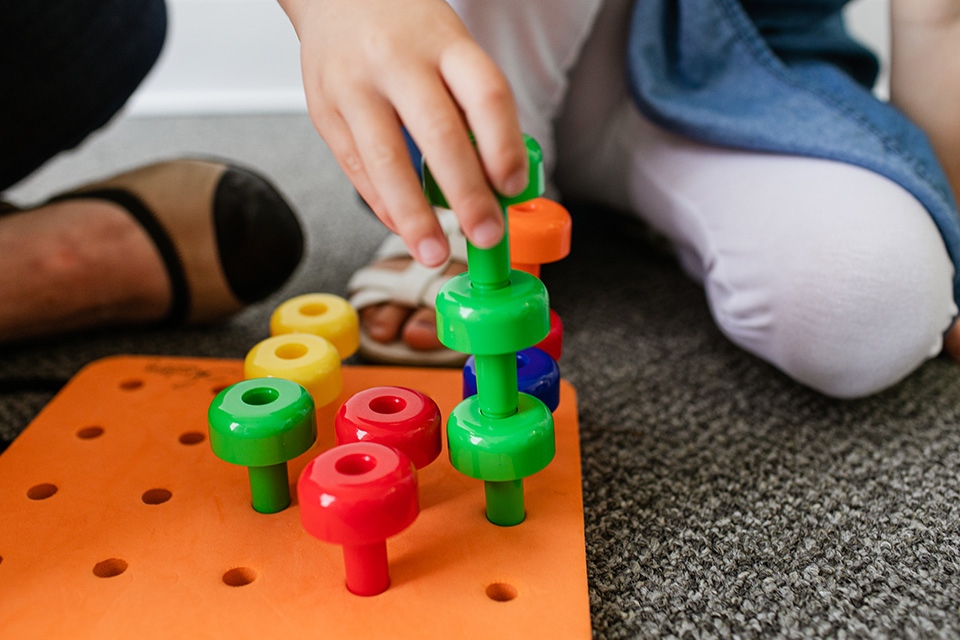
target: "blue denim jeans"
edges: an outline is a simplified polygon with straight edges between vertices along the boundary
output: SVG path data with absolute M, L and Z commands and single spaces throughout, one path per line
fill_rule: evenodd
M 628 65 L 632 94 L 642 112 L 663 127 L 704 142 L 731 147 L 832 159 L 864 167 L 892 179 L 913 194 L 929 212 L 942 235 L 955 268 L 954 295 L 960 301 L 960 221 L 951 189 L 924 133 L 893 107 L 877 99 L 869 92 L 878 68 L 875 58 L 846 35 L 840 13 L 846 0 L 646 0 L 635 3 L 628 46 Z
M 167 23 L 164 0 L 45 0 L 3 3 L 0 16 L 0 138 L 0 192 L 31 173 L 59 152 L 74 147 L 118 112 L 156 61 L 164 41 Z

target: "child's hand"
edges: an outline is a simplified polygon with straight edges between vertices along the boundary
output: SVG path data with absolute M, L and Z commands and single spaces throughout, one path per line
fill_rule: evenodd
M 417 261 L 429 266 L 440 264 L 449 255 L 447 242 L 411 165 L 400 127 L 405 125 L 423 153 L 469 240 L 479 248 L 491 247 L 503 237 L 503 218 L 490 186 L 509 196 L 519 192 L 526 186 L 526 153 L 510 88 L 502 73 L 471 37 L 453 10 L 443 0 L 280 0 L 300 37 L 303 76 L 310 117 L 350 180 L 380 219 L 401 236 Z M 477 149 L 469 142 L 468 129 L 475 134 Z

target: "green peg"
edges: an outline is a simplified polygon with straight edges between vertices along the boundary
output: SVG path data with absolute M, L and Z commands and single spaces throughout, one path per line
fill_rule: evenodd
M 313 400 L 309 393 L 297 383 L 282 378 L 254 378 L 234 384 L 220 392 L 211 403 L 208 413 L 211 449 L 218 457 L 230 463 L 248 467 L 253 509 L 262 513 L 276 513 L 286 508 L 291 503 L 287 462 L 307 451 L 315 442 L 317 435 Z
M 466 399 L 455 408 L 447 421 L 448 451 L 452 466 L 465 475 L 484 481 L 487 500 L 487 517 L 492 523 L 504 526 L 519 524 L 525 517 L 522 480 L 546 467 L 555 455 L 555 438 L 553 416 L 543 401 L 524 393 L 517 394 L 517 408 L 512 415 L 504 418 L 493 418 L 483 414 L 479 394 Z
M 547 291 L 540 280 L 525 273 L 511 270 L 508 233 L 493 248 L 481 249 L 467 241 L 468 272 L 448 281 L 438 295 L 436 304 L 438 333 L 441 343 L 451 349 L 475 355 L 477 395 L 467 399 L 455 409 L 448 422 L 449 453 L 453 466 L 463 474 L 484 480 L 488 519 L 495 524 L 509 526 L 521 523 L 525 517 L 523 487 L 523 478 L 544 468 L 551 461 L 555 450 L 552 415 L 543 403 L 533 397 L 518 393 L 516 352 L 536 344 L 546 336 L 550 328 Z M 544 191 L 544 174 L 541 148 L 528 135 L 525 139 L 529 163 L 529 183 L 522 193 L 513 197 L 498 196 L 507 230 L 507 207 L 539 197 Z M 423 164 L 424 188 L 428 201 L 435 206 L 449 207 L 428 166 Z
M 552 415 L 543 403 L 533 397 L 518 393 L 515 352 L 537 344 L 550 330 L 548 293 L 540 280 L 525 273 L 511 271 L 508 233 L 495 247 L 483 250 L 467 242 L 468 270 L 447 282 L 438 295 L 436 305 L 439 340 L 448 348 L 475 355 L 478 394 L 460 403 L 447 422 L 450 462 L 463 474 L 484 480 L 488 519 L 495 524 L 509 526 L 521 523 L 525 516 L 522 478 L 543 469 L 552 458 L 555 450 Z M 541 149 L 535 140 L 525 136 L 529 165 L 529 182 L 522 193 L 513 197 L 498 196 L 507 230 L 507 207 L 541 196 L 544 189 L 544 173 Z M 424 188 L 428 201 L 435 206 L 449 207 L 428 166 L 423 164 Z

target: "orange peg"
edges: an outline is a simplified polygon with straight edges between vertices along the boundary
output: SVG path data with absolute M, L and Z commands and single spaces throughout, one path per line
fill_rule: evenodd
M 508 211 L 511 257 L 512 267 L 539 277 L 540 265 L 558 261 L 570 254 L 572 223 L 569 212 L 560 204 L 545 198 L 540 197 L 523 203 L 511 205 Z

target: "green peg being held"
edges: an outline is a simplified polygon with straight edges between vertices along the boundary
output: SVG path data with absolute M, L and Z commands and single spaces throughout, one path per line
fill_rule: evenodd
M 508 233 L 501 242 L 489 249 L 481 249 L 467 242 L 468 271 L 448 281 L 438 294 L 436 304 L 438 335 L 441 343 L 450 349 L 475 355 L 477 394 L 459 404 L 449 419 L 447 429 L 450 461 L 461 473 L 484 481 L 488 520 L 505 527 L 519 524 L 525 517 L 523 478 L 542 470 L 554 457 L 555 445 L 552 414 L 540 400 L 517 391 L 516 352 L 534 345 L 544 338 L 550 330 L 549 305 L 546 289 L 538 278 L 523 272 L 511 270 Z M 515 197 L 497 196 L 506 219 L 508 206 L 540 197 L 545 187 L 542 153 L 536 141 L 526 136 L 530 175 L 527 188 Z M 425 163 L 423 172 L 425 193 L 432 206 L 448 207 L 447 201 Z
M 248 471 L 253 508 L 260 513 L 276 513 L 286 508 L 291 502 L 287 462 L 307 451 L 315 442 L 317 436 L 314 403 L 308 391 L 297 383 L 281 378 L 253 378 L 234 384 L 220 392 L 211 403 L 208 413 L 211 449 L 218 457 L 230 463 L 248 467 Z

